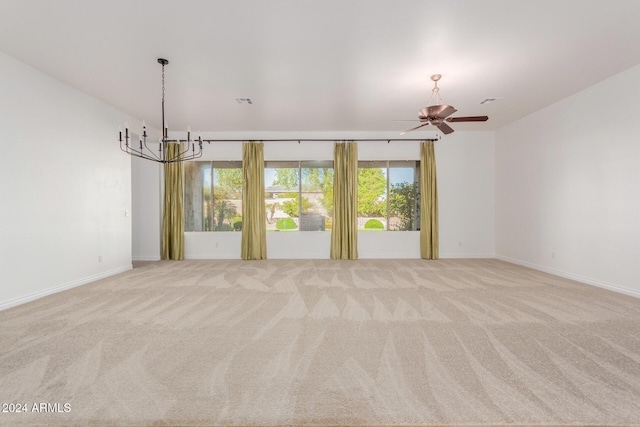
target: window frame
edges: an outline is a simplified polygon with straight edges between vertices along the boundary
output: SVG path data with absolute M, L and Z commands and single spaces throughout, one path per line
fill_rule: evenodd
M 334 160 L 287 160 L 283 161 L 279 160 L 264 160 L 264 170 L 270 169 L 287 168 L 295 169 L 297 177 L 297 187 L 298 207 L 297 211 L 298 215 L 298 220 L 296 230 L 290 230 L 287 232 L 326 231 L 331 231 L 323 226 L 321 230 L 303 230 L 301 227 L 301 217 L 308 211 L 303 211 L 303 182 L 304 180 L 302 171 L 307 168 L 334 169 Z M 267 184 L 265 181 L 265 193 L 267 188 Z M 285 189 L 285 192 L 287 192 L 292 189 Z
M 419 231 L 420 227 L 419 223 L 420 219 L 420 160 L 358 160 L 358 171 L 362 168 L 384 168 L 386 176 L 385 209 L 385 215 L 386 226 L 383 231 L 399 232 L 406 231 Z M 413 212 L 415 212 L 411 230 L 400 230 L 390 229 L 391 209 L 391 171 L 393 168 L 408 167 L 403 165 L 410 165 L 413 170 L 413 184 L 415 187 L 415 195 L 413 203 Z M 366 231 L 359 228 L 358 231 Z
M 215 222 L 215 204 L 218 197 L 216 197 L 216 182 L 215 173 L 216 169 L 237 169 L 242 170 L 242 160 L 198 160 L 198 161 L 187 162 L 191 164 L 196 164 L 199 171 L 199 177 L 201 181 L 201 196 L 202 212 L 200 221 L 202 222 L 201 230 L 187 230 L 187 215 L 184 216 L 185 232 L 228 232 L 237 230 L 224 230 L 216 229 Z M 211 198 L 209 207 L 205 208 L 206 194 L 207 187 L 210 190 Z M 187 183 L 186 180 L 183 192 L 184 199 L 186 202 L 188 193 Z M 208 168 L 209 188 L 205 184 L 205 175 L 204 170 Z M 242 188 L 239 188 L 240 201 L 242 197 Z M 242 213 L 236 211 L 236 214 L 242 216 Z M 209 227 L 206 226 L 208 219 Z M 207 209 L 206 216 L 204 210 Z
M 358 160 L 358 171 L 362 168 L 384 168 L 386 176 L 385 201 L 385 215 L 386 225 L 383 231 L 420 231 L 420 160 Z M 411 230 L 405 230 L 391 229 L 390 224 L 391 216 L 392 169 L 397 168 L 404 168 L 409 167 L 413 169 L 413 184 L 415 188 L 415 195 L 413 205 L 414 216 Z M 216 194 L 216 169 L 242 169 L 242 160 L 206 160 L 190 162 L 198 164 L 200 171 L 208 167 L 211 198 L 210 207 L 205 208 L 206 190 L 204 175 L 201 171 L 198 178 L 202 181 L 201 197 L 202 209 L 201 230 L 188 230 L 188 232 L 227 232 L 227 230 L 216 229 L 215 222 L 216 217 L 214 207 L 217 199 Z M 312 231 L 301 229 L 301 218 L 305 212 L 303 208 L 303 169 L 310 168 L 329 169 L 334 170 L 334 160 L 264 160 L 264 169 L 291 168 L 296 170 L 297 180 L 296 191 L 298 199 L 298 219 L 296 229 L 290 231 Z M 185 184 L 184 195 L 187 199 L 187 187 Z M 207 230 L 205 225 L 207 220 L 211 229 Z M 294 189 L 284 189 L 283 192 L 290 192 Z M 242 188 L 240 188 L 240 200 L 242 197 Z M 187 219 L 185 214 L 185 229 Z M 265 200 L 266 198 L 266 185 L 265 187 Z M 329 227 L 324 231 L 330 231 Z M 365 231 L 359 227 L 359 231 Z M 205 216 L 205 209 L 208 209 Z M 237 213 L 242 216 L 241 212 Z

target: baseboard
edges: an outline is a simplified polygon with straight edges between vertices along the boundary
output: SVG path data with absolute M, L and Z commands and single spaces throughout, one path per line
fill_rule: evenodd
M 291 260 L 306 259 L 329 259 L 329 254 L 274 254 L 274 255 L 267 253 L 267 259 L 287 259 Z M 218 255 L 212 254 L 185 254 L 185 260 L 205 260 L 209 259 L 214 260 L 234 260 L 241 259 L 240 254 L 232 257 L 227 254 Z
M 234 256 L 230 256 L 229 254 L 213 254 L 209 253 L 203 254 L 195 254 L 185 254 L 185 260 L 205 260 L 209 259 L 214 260 L 230 260 L 241 259 L 240 253 Z
M 368 253 L 363 254 L 359 253 L 358 259 L 380 260 L 381 259 L 419 259 L 420 257 L 419 252 L 418 254 L 412 253 L 411 254 L 407 253 L 391 253 L 393 254 L 385 253 Z
M 616 292 L 635 297 L 640 299 L 640 291 L 635 290 L 612 284 L 596 280 L 566 272 L 542 266 L 524 261 L 503 256 L 497 255 L 495 258 L 503 261 L 533 269 L 561 277 L 569 279 L 586 284 L 610 290 Z
M 131 270 L 133 265 L 129 265 L 127 266 L 121 267 L 114 269 L 95 275 L 87 277 L 48 289 L 0 303 L 0 311 L 2 311 L 28 302 L 56 293 L 92 282 Z
M 440 253 L 438 258 L 445 259 L 493 259 L 497 257 L 494 253 L 488 254 L 466 253 Z
M 268 251 L 267 256 L 268 259 L 277 259 L 302 260 L 311 259 L 315 260 L 326 259 L 330 259 L 329 253 L 302 254 L 300 253 L 288 253 L 270 254 Z M 359 259 L 420 259 L 419 253 L 370 253 L 368 254 L 359 254 Z M 470 254 L 446 253 L 439 256 L 440 259 L 492 259 L 496 258 L 495 254 Z M 219 255 L 209 253 L 205 254 L 186 254 L 184 259 L 191 260 L 205 260 L 207 259 L 218 260 L 241 259 L 240 255 L 232 257 L 227 254 Z M 159 259 L 142 259 L 134 258 L 134 261 L 156 261 Z
M 132 256 L 132 261 L 160 261 L 161 259 L 159 255 L 155 255 L 150 256 Z
M 309 254 L 297 253 L 298 254 L 290 253 L 286 253 L 274 254 L 272 255 L 267 252 L 267 258 L 272 259 L 287 260 L 285 259 L 294 260 L 299 259 L 303 260 L 330 259 L 329 253 L 321 253 L 323 254 L 317 253 L 313 254 L 313 253 Z

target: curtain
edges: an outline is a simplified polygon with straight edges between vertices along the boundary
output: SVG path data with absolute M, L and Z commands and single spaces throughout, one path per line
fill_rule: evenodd
M 245 260 L 267 259 L 266 242 L 266 224 L 265 201 L 264 172 L 263 143 L 247 142 L 243 144 L 243 159 L 242 168 L 243 172 L 242 195 L 242 224 L 241 258 Z
M 357 143 L 353 142 L 348 143 L 336 142 L 334 146 L 334 192 L 333 196 L 334 206 L 332 225 L 331 244 L 330 255 L 331 259 L 358 259 L 357 242 L 357 188 L 358 164 Z
M 421 258 L 426 259 L 439 259 L 438 222 L 438 202 L 436 172 L 436 165 L 433 141 L 421 142 L 420 185 L 421 189 L 420 206 L 421 213 L 420 224 L 420 246 Z
M 164 164 L 164 196 L 163 211 L 162 234 L 162 260 L 184 260 L 184 225 L 183 214 L 184 174 L 184 166 L 183 162 L 176 162 Z M 167 143 L 164 148 L 166 151 L 166 158 L 176 158 L 183 148 L 183 144 Z

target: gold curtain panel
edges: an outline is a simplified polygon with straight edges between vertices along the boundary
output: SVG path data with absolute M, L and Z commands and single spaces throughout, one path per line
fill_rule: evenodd
M 358 259 L 357 242 L 357 199 L 358 177 L 358 160 L 357 143 L 353 142 L 348 143 L 336 142 L 334 146 L 334 209 L 332 229 L 330 255 L 331 259 Z
M 267 258 L 266 239 L 266 225 L 265 220 L 266 216 L 265 205 L 264 166 L 263 143 L 248 142 L 243 144 L 243 159 L 242 168 L 243 172 L 242 195 L 242 215 L 243 221 L 241 247 L 241 258 L 245 260 L 258 260 Z
M 439 259 L 438 218 L 438 201 L 436 171 L 436 162 L 433 141 L 421 142 L 421 176 L 420 189 L 421 193 L 420 202 L 421 213 L 420 224 L 420 246 L 421 258 L 426 259 Z
M 184 163 L 182 162 L 164 164 L 164 198 L 162 232 L 162 260 L 184 260 L 184 221 L 183 217 L 184 173 Z M 167 158 L 176 158 L 183 149 L 183 144 L 169 143 L 165 143 L 165 147 Z

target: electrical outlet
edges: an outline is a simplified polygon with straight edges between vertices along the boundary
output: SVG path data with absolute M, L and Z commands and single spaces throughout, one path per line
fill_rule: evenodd
M 102 262 L 102 257 L 100 254 L 98 257 L 98 262 L 102 263 L 100 262 Z

